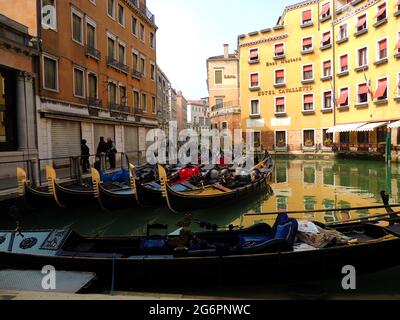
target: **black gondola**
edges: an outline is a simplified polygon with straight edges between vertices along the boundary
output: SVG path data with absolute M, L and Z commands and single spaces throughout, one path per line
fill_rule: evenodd
M 45 208 L 56 206 L 58 206 L 52 194 L 49 192 L 48 187 L 34 188 L 31 184 L 27 179 L 27 175 L 26 172 L 23 168 L 17 167 L 17 174 L 19 194 L 24 200 L 27 206 L 32 209 Z
M 162 193 L 166 200 L 169 209 L 175 212 L 189 212 L 193 210 L 204 209 L 235 202 L 242 199 L 259 192 L 265 192 L 268 188 L 268 181 L 273 171 L 274 163 L 270 156 L 266 157 L 254 168 L 259 172 L 258 176 L 243 183 L 233 188 L 228 188 L 218 183 L 198 187 L 188 183 L 172 186 L 167 183 L 167 177 L 165 169 L 160 164 L 158 167 L 159 175 L 161 183 Z
M 400 224 L 387 228 L 369 223 L 360 223 L 336 226 L 335 230 L 352 239 L 344 244 L 331 243 L 327 248 L 299 250 L 293 245 L 297 229 L 295 220 L 291 219 L 283 224 L 275 224 L 272 228 L 266 224 L 258 224 L 247 229 L 190 234 L 191 242 L 185 241 L 183 232 L 178 236 L 151 236 L 149 231 L 146 237 L 92 238 L 83 237 L 69 230 L 36 231 L 8 232 L 0 232 L 0 268 L 39 270 L 45 265 L 53 265 L 57 270 L 95 272 L 101 281 L 109 282 L 113 276 L 118 290 L 139 284 L 184 283 L 240 283 L 262 283 L 318 280 L 333 277 L 342 277 L 342 266 L 350 265 L 355 267 L 358 273 L 375 271 L 395 266 L 400 263 Z M 161 229 L 167 226 L 156 226 Z
M 56 172 L 52 166 L 46 166 L 46 174 L 49 184 L 49 190 L 58 205 L 63 208 L 68 207 L 79 207 L 83 206 L 92 205 L 96 203 L 95 195 L 92 184 L 88 185 L 73 183 L 69 185 L 61 185 L 57 180 Z
M 137 203 L 141 206 L 153 206 L 163 204 L 164 202 L 162 195 L 162 192 L 160 183 L 156 181 L 144 181 L 137 177 L 136 172 L 136 168 L 130 163 L 130 171 L 132 179 L 132 187 L 135 191 L 135 195 Z

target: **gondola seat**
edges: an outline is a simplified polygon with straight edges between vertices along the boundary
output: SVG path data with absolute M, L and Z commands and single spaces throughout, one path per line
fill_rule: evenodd
M 151 236 L 141 239 L 140 244 L 140 251 L 143 252 L 149 253 L 160 252 L 164 252 L 167 248 L 167 241 L 166 237 L 162 236 Z

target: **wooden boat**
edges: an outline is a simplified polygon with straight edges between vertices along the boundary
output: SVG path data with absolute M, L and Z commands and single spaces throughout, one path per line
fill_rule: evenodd
M 72 183 L 69 185 L 61 185 L 57 180 L 56 172 L 52 166 L 46 166 L 46 173 L 47 179 L 49 183 L 49 191 L 53 196 L 57 204 L 61 207 L 79 207 L 84 206 L 91 205 L 96 203 L 95 194 L 92 185 L 87 185 Z
M 28 207 L 34 209 L 41 208 L 45 208 L 55 206 L 57 206 L 56 202 L 53 196 L 49 191 L 48 187 L 36 188 L 33 187 L 27 177 L 26 171 L 23 168 L 17 167 L 17 174 L 19 195 L 23 198 L 25 202 Z
M 136 172 L 136 168 L 130 163 L 130 171 L 132 178 L 131 182 L 132 184 L 131 186 L 134 191 L 135 189 L 135 195 L 137 203 L 141 206 L 151 206 L 160 205 L 164 203 L 162 195 L 161 184 L 156 181 L 144 181 L 138 177 L 137 178 Z
M 358 241 L 341 245 L 334 244 L 322 249 L 297 250 L 293 245 L 295 222 L 291 221 L 285 224 L 278 224 L 271 227 L 266 224 L 258 224 L 247 229 L 195 233 L 191 242 L 185 241 L 183 232 L 180 236 L 170 236 L 164 235 L 152 236 L 149 227 L 147 237 L 123 237 L 93 238 L 83 237 L 70 230 L 20 231 L 8 231 L 0 232 L 0 268 L 5 269 L 20 269 L 39 270 L 45 265 L 52 265 L 58 270 L 95 272 L 101 281 L 107 283 L 113 278 L 118 289 L 126 288 L 141 284 L 213 283 L 262 283 L 319 280 L 331 277 L 343 278 L 342 271 L 343 266 L 353 265 L 359 273 L 375 271 L 395 266 L 400 263 L 400 224 L 390 229 L 369 223 L 361 223 L 337 226 L 335 230 Z M 150 226 L 163 230 L 167 226 Z M 182 246 L 182 239 L 190 245 Z
M 247 197 L 255 193 L 264 192 L 268 187 L 268 180 L 272 173 L 273 167 L 273 161 L 270 157 L 263 159 L 254 169 L 262 169 L 259 176 L 253 180 L 248 182 L 233 189 L 228 188 L 218 183 L 200 187 L 193 186 L 189 183 L 181 184 L 178 186 L 172 186 L 168 185 L 166 171 L 160 164 L 158 167 L 159 175 L 161 183 L 162 193 L 170 210 L 174 212 L 190 212 L 190 211 L 223 205 L 228 203 L 232 203 Z

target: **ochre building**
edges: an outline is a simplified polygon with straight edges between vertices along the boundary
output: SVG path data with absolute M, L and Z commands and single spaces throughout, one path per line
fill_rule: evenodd
M 240 95 L 242 110 L 242 127 L 255 130 L 256 143 L 277 152 L 320 152 L 343 151 L 384 153 L 388 129 L 392 131 L 393 154 L 400 143 L 398 130 L 400 115 L 400 0 L 391 0 L 319 1 L 315 0 L 302 2 L 285 8 L 275 27 L 239 36 L 240 66 Z

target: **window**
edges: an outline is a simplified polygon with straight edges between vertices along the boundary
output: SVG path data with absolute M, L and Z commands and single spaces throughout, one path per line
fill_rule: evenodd
M 145 42 L 145 28 L 143 24 L 140 24 L 140 38 L 142 42 Z
M 72 39 L 80 44 L 83 44 L 83 24 L 82 22 L 83 18 L 82 14 L 79 13 L 75 10 L 73 10 L 72 13 Z
M 378 88 L 375 94 L 375 96 L 378 101 L 383 100 L 387 100 L 388 98 L 388 91 L 387 78 L 383 78 L 379 80 L 378 79 L 378 84 L 377 88 Z
M 332 65 L 331 60 L 326 60 L 328 61 L 323 62 L 323 77 L 328 77 L 332 76 Z
M 321 10 L 321 14 L 320 14 L 322 19 L 326 19 L 331 16 L 330 9 L 330 4 L 329 2 L 324 4 L 323 5 Z
M 397 91 L 397 96 L 400 97 L 400 72 L 398 75 Z
M 109 105 L 115 105 L 117 101 L 117 87 L 115 83 L 111 82 L 110 81 L 108 85 L 109 87 L 109 97 L 108 95 L 109 101 Z
M 138 53 L 136 52 L 132 52 L 132 67 L 133 71 L 138 71 Z
M 396 50 L 396 54 L 400 54 L 400 32 L 399 30 L 397 37 L 397 44 L 395 50 Z
M 386 19 L 387 18 L 386 9 L 386 2 L 382 3 L 384 4 L 379 5 L 377 10 L 378 10 L 376 17 L 376 22 L 380 22 Z
M 328 32 L 323 33 L 322 38 L 322 47 L 325 47 L 331 45 L 331 33 L 330 31 Z
M 250 49 L 249 52 L 249 62 L 258 62 L 259 60 L 259 49 L 257 48 L 253 48 L 255 49 Z
M 150 32 L 150 48 L 155 49 L 155 36 L 153 32 Z
M 155 69 L 155 64 L 153 63 L 151 63 L 151 80 L 155 81 L 155 76 L 156 78 L 155 74 L 156 68 Z
M 331 147 L 333 142 L 334 137 L 333 133 L 327 133 L 328 129 L 323 129 L 322 132 L 322 139 L 323 145 L 327 147 Z
M 358 16 L 358 21 L 356 25 L 357 32 L 360 32 L 367 29 L 367 17 L 365 13 L 364 15 L 363 15 L 359 17 Z
M 137 110 L 138 109 L 140 109 L 139 102 L 139 92 L 137 91 L 133 91 L 134 104 L 134 108 Z
M 286 131 L 276 131 L 275 134 L 275 143 L 276 147 L 285 147 L 287 144 L 286 135 Z
M 50 90 L 58 90 L 58 60 L 46 56 L 43 57 L 44 71 L 44 88 Z
M 359 49 L 358 50 L 358 56 L 357 54 L 358 62 L 358 67 L 368 66 L 368 51 L 366 47 L 365 48 Z
M 275 100 L 275 113 L 282 114 L 286 112 L 285 101 L 285 97 L 276 97 Z
M 107 0 L 107 12 L 110 17 L 114 19 L 115 17 L 115 0 Z
M 144 77 L 146 74 L 146 61 L 145 63 L 146 59 L 143 57 L 141 57 L 140 60 L 140 71 Z
M 302 49 L 302 51 L 311 51 L 313 48 L 313 41 L 312 37 L 306 37 L 308 38 L 303 38 Z
M 364 84 L 362 84 L 358 85 L 358 99 L 357 103 L 361 104 L 366 103 L 368 103 L 368 87 L 366 83 Z
M 222 130 L 224 130 L 228 129 L 228 124 L 225 120 L 223 123 L 222 121 Z
M 224 103 L 223 99 L 217 98 L 216 101 L 216 107 L 219 109 L 224 107 Z
M 275 85 L 280 85 L 285 84 L 285 71 L 284 69 L 280 69 L 275 71 Z
M 339 28 L 338 40 L 343 40 L 348 38 L 348 29 L 347 24 L 342 24 L 344 25 L 340 25 Z
M 54 0 L 42 0 L 42 8 L 41 17 L 42 27 L 45 29 L 50 29 L 56 31 L 57 29 L 57 20 L 56 1 Z
M 311 129 L 309 130 L 304 130 L 303 133 L 303 140 L 304 146 L 309 147 L 311 147 L 315 145 L 315 130 Z
M 156 98 L 154 97 L 152 97 L 152 113 L 155 114 L 157 113 L 156 104 Z
M 125 49 L 125 45 L 121 43 L 119 43 L 119 61 L 121 64 L 125 64 L 126 58 Z
M 307 94 L 303 96 L 303 111 L 314 111 L 314 95 L 312 94 Z
M 124 7 L 120 4 L 118 4 L 118 22 L 121 26 L 125 26 L 125 20 Z
M 340 89 L 340 94 L 337 104 L 338 102 L 339 107 L 345 107 L 349 105 L 349 89 L 347 88 L 344 88 Z
M 381 60 L 386 59 L 388 57 L 387 46 L 387 39 L 383 39 L 378 42 L 378 48 L 377 46 L 378 51 L 378 55 L 377 59 L 378 61 Z
M 349 70 L 348 58 L 348 55 L 347 54 L 340 57 L 340 70 L 341 74 L 343 72 L 345 72 Z
M 305 25 L 312 24 L 312 10 L 307 10 L 302 12 L 302 25 Z
M 257 98 L 256 100 L 251 100 L 250 103 L 250 115 L 251 115 L 255 116 L 260 115 L 260 105 L 259 107 L 260 102 Z
M 120 105 L 125 106 L 127 105 L 127 101 L 126 88 L 125 86 L 120 86 L 119 89 Z
M 303 67 L 303 81 L 309 81 L 314 79 L 313 72 L 313 65 L 306 65 L 304 66 Z
M 137 31 L 138 33 L 137 26 L 137 19 L 134 17 L 133 16 L 131 20 L 132 22 L 132 30 L 131 30 L 133 35 L 137 36 Z
M 223 71 L 221 70 L 215 70 L 215 84 L 222 84 L 223 82 Z
M 143 111 L 146 112 L 147 110 L 147 95 L 144 93 L 142 93 L 142 99 L 141 97 L 142 107 Z
M 369 132 L 357 132 L 357 143 L 360 144 L 369 144 Z
M 250 75 L 250 88 L 258 88 L 259 86 L 259 74 L 257 73 L 253 73 L 251 74 Z
M 84 87 L 84 70 L 80 68 L 74 67 L 73 70 L 74 75 L 73 79 L 74 83 L 74 95 L 78 97 L 83 97 L 85 96 Z
M 280 44 L 275 44 L 275 57 L 283 57 L 285 54 L 284 48 L 284 44 L 282 43 Z
M 108 38 L 108 57 L 112 59 L 115 59 L 116 50 L 115 45 L 115 40 L 109 37 Z
M 96 25 L 92 22 L 87 21 L 86 26 L 87 29 L 86 32 L 87 33 L 86 38 L 87 47 L 94 49 L 97 47 L 96 42 Z
M 93 99 L 97 99 L 98 97 L 97 80 L 97 76 L 93 73 L 88 73 L 88 94 L 89 98 Z
M 340 133 L 340 135 L 339 140 L 341 144 L 349 144 L 350 142 L 350 132 L 344 132 Z
M 396 7 L 397 12 L 399 12 L 400 10 L 400 0 L 397 0 Z
M 327 91 L 323 93 L 323 109 L 332 109 L 332 91 Z

